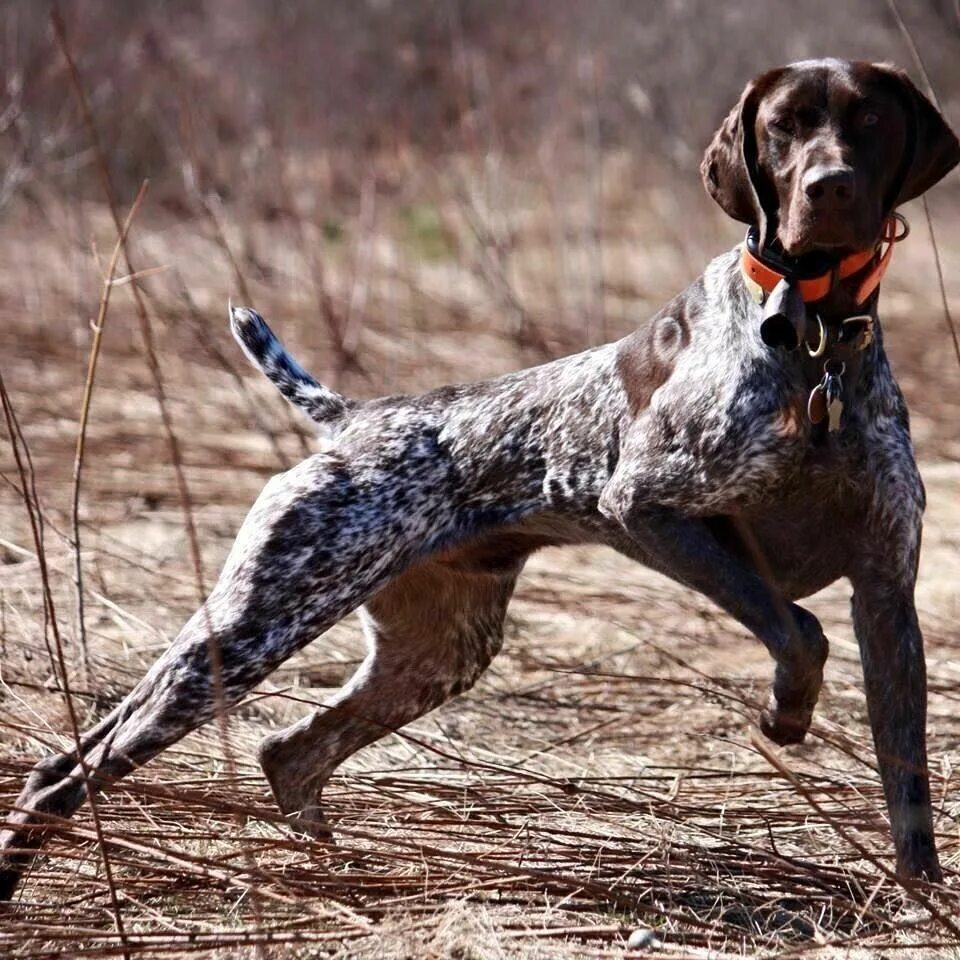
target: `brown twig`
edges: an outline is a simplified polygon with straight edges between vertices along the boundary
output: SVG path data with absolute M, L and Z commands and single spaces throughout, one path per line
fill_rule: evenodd
M 952 342 L 954 351 L 959 366 L 960 364 L 960 342 L 949 304 L 939 249 L 936 238 L 931 214 L 926 196 L 922 196 L 922 203 L 927 223 L 929 236 L 933 252 L 935 268 L 937 273 L 939 289 L 944 316 Z
M 81 480 L 87 429 L 95 376 L 118 260 L 126 237 L 147 190 L 148 181 L 144 180 L 135 198 L 115 244 L 103 282 L 97 317 L 93 326 L 93 335 L 84 387 L 73 467 L 71 509 L 74 559 L 75 563 L 74 574 L 77 593 L 77 613 L 83 681 L 89 683 L 89 656 L 84 611 L 84 595 L 80 535 L 79 510 Z

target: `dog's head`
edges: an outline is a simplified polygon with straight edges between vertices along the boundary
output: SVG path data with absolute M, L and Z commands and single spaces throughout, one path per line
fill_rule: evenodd
M 937 110 L 902 71 L 888 65 L 827 59 L 800 62 L 764 73 L 750 83 L 713 138 L 700 167 L 708 192 L 730 217 L 758 227 L 762 246 L 778 238 L 785 252 L 797 256 L 816 250 L 840 254 L 869 248 L 880 235 L 882 224 L 894 207 L 924 193 L 960 161 L 960 144 Z

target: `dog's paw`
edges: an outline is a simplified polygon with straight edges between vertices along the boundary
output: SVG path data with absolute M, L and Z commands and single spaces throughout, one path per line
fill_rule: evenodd
M 335 840 L 331 825 L 326 819 L 319 805 L 314 804 L 308 806 L 301 810 L 286 815 L 290 829 L 295 835 L 319 842 L 334 844 Z
M 829 652 L 828 642 L 816 617 L 801 607 L 792 604 L 793 630 L 784 639 L 784 651 L 775 671 L 771 695 L 767 704 L 760 714 L 759 725 L 764 735 L 779 746 L 803 743 L 809 729 L 822 686 L 823 668 Z
M 19 883 L 21 875 L 20 871 L 15 869 L 4 869 L 0 861 L 0 910 L 1 912 L 5 903 L 11 901 Z
M 759 725 L 762 733 L 771 741 L 781 746 L 799 744 L 804 741 L 812 720 L 814 705 L 799 707 L 785 708 L 779 704 L 775 697 L 771 696 L 768 706 L 760 712 Z
M 943 883 L 943 874 L 936 851 L 933 835 L 925 831 L 915 831 L 906 838 L 898 852 L 897 863 L 897 874 L 901 881 L 908 883 L 915 880 L 924 880 L 930 883 Z
M 815 668 L 810 672 L 802 672 L 782 664 L 777 667 L 770 696 L 765 707 L 761 712 L 759 722 L 761 730 L 767 738 L 781 746 L 802 743 L 810 727 L 822 684 L 822 669 Z

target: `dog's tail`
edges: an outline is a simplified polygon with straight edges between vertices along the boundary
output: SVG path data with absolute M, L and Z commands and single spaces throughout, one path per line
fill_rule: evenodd
M 231 330 L 249 360 L 265 374 L 287 400 L 299 408 L 318 424 L 328 426 L 356 406 L 355 402 L 320 383 L 302 367 L 286 350 L 260 315 L 251 308 L 230 306 Z

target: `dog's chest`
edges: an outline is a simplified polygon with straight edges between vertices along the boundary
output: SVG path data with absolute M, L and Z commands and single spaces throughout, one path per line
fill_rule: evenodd
M 740 297 L 725 295 L 726 286 L 711 283 L 707 275 L 704 300 L 688 312 L 689 344 L 675 356 L 671 372 L 651 394 L 647 406 L 636 413 L 624 443 L 618 473 L 628 474 L 634 487 L 633 501 L 673 507 L 695 514 L 727 512 L 764 500 L 795 471 L 810 451 L 810 425 L 806 412 L 807 392 L 780 355 L 762 344 L 754 317 Z
M 711 512 L 740 503 L 755 502 L 797 468 L 810 444 L 803 394 L 795 390 L 777 366 L 756 358 L 740 358 L 732 370 L 724 374 L 710 357 L 702 357 L 655 394 L 644 418 L 638 463 L 665 502 L 697 512 Z

